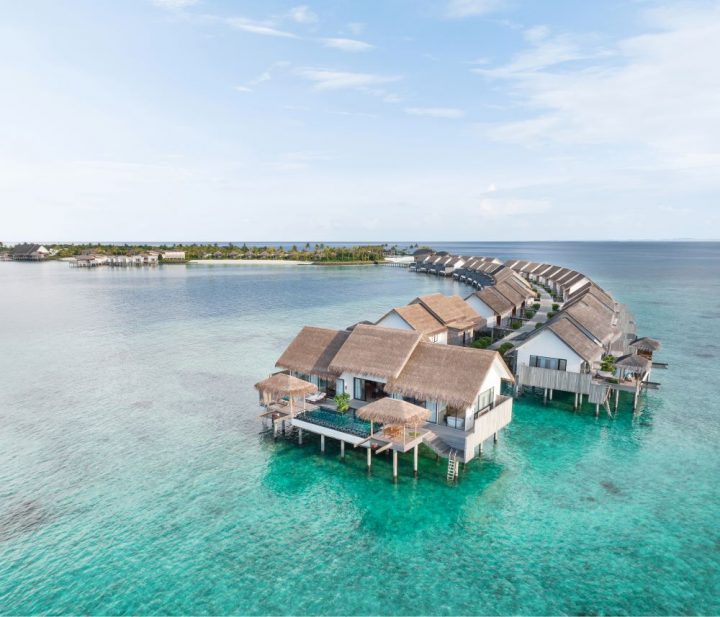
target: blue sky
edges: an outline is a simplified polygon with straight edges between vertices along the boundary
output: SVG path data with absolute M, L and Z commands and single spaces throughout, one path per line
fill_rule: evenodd
M 423 0 L 264 2 L 205 0 L 72 0 L 65 2 L 28 0 L 0 4 L 0 240 L 367 240 L 530 240 L 720 238 L 720 3 L 530 1 L 516 0 Z

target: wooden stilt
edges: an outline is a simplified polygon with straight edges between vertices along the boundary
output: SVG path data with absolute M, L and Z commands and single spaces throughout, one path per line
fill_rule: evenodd
M 340 454 L 341 458 L 344 458 L 345 456 L 345 443 L 342 439 L 340 442 Z
M 496 443 L 498 442 L 498 434 L 496 431 L 493 436 L 493 440 L 495 444 Z
M 549 400 L 552 400 L 553 398 L 553 389 L 550 389 L 549 392 Z
M 302 428 L 299 428 L 298 431 L 298 441 L 299 445 L 302 445 L 302 441 L 303 435 Z
M 595 416 L 598 417 L 599 415 L 599 403 L 596 403 L 596 409 Z
M 617 413 L 619 402 L 619 389 L 617 389 L 615 395 L 615 400 L 614 409 Z
M 321 448 L 321 452 L 325 453 L 325 435 L 323 434 L 320 435 L 321 439 L 320 444 Z
M 414 448 L 413 457 L 413 464 L 414 476 L 417 477 L 418 473 L 418 455 L 419 447 L 417 444 Z
M 576 392 L 574 396 L 574 402 L 573 409 L 576 410 L 577 410 L 578 406 L 578 393 Z
M 372 451 L 371 447 L 367 447 L 367 465 L 368 469 L 371 469 L 372 465 Z
M 547 403 L 548 391 L 547 387 L 546 389 L 545 387 L 544 391 L 543 404 Z
M 397 450 L 393 450 L 393 480 L 397 480 L 398 474 L 398 463 Z

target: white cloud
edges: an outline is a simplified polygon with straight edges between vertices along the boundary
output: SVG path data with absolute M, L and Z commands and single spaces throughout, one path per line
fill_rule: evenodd
M 476 16 L 482 16 L 497 11 L 504 6 L 504 0 L 449 0 L 446 10 L 447 16 L 454 18 L 460 18 Z
M 302 5 L 291 8 L 286 15 L 291 19 L 298 23 L 305 24 L 312 24 L 318 22 L 318 16 L 306 5 Z
M 226 20 L 227 24 L 236 29 L 247 32 L 260 35 L 284 38 L 300 38 L 293 33 L 277 29 L 272 22 L 260 22 L 241 17 L 233 17 Z
M 240 85 L 238 85 L 234 87 L 235 90 L 239 92 L 249 93 L 253 92 L 253 89 L 249 87 Z
M 530 145 L 540 143 L 611 145 L 615 149 L 635 149 L 643 163 L 653 169 L 716 167 L 720 156 L 720 64 L 708 60 L 720 56 L 720 8 L 716 7 L 693 11 L 685 9 L 653 11 L 645 15 L 654 29 L 651 33 L 620 40 L 612 49 L 612 62 L 606 62 L 602 54 L 587 54 L 568 46 L 563 50 L 556 46 L 557 39 L 542 44 L 541 58 L 532 59 L 533 53 L 522 54 L 507 65 L 485 72 L 487 76 L 504 79 L 523 108 L 530 111 L 530 118 L 492 126 L 488 132 L 493 139 Z M 595 61 L 577 66 L 558 66 L 562 58 L 593 57 Z
M 368 51 L 374 48 L 374 46 L 368 43 L 354 39 L 342 38 L 326 38 L 322 39 L 324 46 L 350 52 L 361 52 Z
M 546 26 L 542 25 L 538 25 L 527 29 L 524 33 L 524 38 L 528 41 L 535 43 L 547 38 L 550 33 L 550 29 Z
M 455 108 L 433 107 L 411 107 L 404 110 L 407 114 L 418 116 L 425 116 L 437 118 L 454 119 L 459 119 L 464 117 L 465 113 L 463 110 Z
M 364 73 L 359 73 L 319 68 L 302 68 L 297 70 L 297 75 L 314 83 L 317 90 L 365 89 L 384 84 L 398 81 L 401 77 Z
M 161 8 L 172 10 L 180 10 L 198 4 L 200 0 L 152 0 L 153 4 Z

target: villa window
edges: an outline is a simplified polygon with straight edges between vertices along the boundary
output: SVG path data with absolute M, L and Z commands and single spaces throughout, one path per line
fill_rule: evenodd
M 476 407 L 475 411 L 479 412 L 489 407 L 494 403 L 495 397 L 494 392 L 494 388 L 490 388 L 479 394 L 476 401 Z
M 531 355 L 529 363 L 531 367 L 545 368 L 555 370 L 566 371 L 567 359 L 554 358 Z
M 354 378 L 354 386 L 353 399 L 365 401 L 365 387 L 364 380 L 360 378 Z

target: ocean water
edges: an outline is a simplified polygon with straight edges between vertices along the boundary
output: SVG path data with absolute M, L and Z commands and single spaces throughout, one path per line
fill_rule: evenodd
M 655 372 L 663 387 L 642 397 L 640 413 L 633 415 L 625 398 L 616 418 L 596 417 L 590 406 L 575 414 L 563 398 L 546 407 L 530 396 L 516 402 L 513 422 L 452 487 L 445 482 L 445 465 L 426 452 L 421 458 L 419 479 L 412 478 L 412 457 L 401 457 L 399 483 L 391 483 L 391 464 L 380 457 L 368 476 L 363 454 L 349 449 L 345 463 L 331 441 L 324 456 L 312 439 L 301 446 L 262 433 L 254 384 L 272 371 L 275 359 L 302 324 L 344 327 L 425 293 L 466 291 L 451 281 L 383 267 L 169 266 L 152 270 L 120 269 L 72 270 L 64 264 L 0 263 L 0 614 L 572 614 L 704 614 L 720 612 L 720 369 L 720 243 L 589 243 L 449 244 L 450 251 L 543 260 L 582 269 L 633 309 L 641 332 L 661 339 L 669 370 Z

